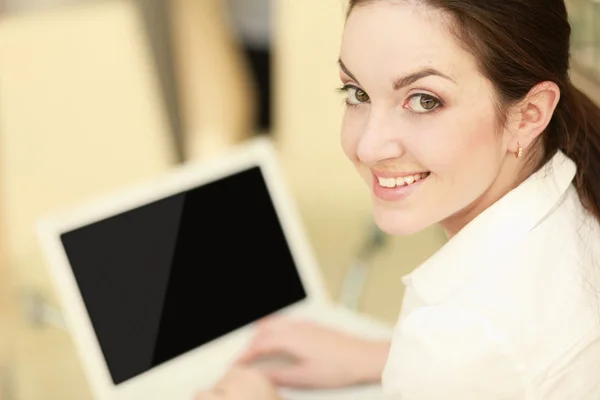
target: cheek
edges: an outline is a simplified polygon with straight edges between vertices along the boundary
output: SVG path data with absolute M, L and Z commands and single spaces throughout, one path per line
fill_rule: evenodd
M 350 112 L 346 111 L 342 120 L 341 137 L 341 142 L 342 148 L 346 156 L 355 164 L 359 162 L 357 154 L 358 143 L 360 139 L 361 131 L 360 125 L 356 119 L 356 117 Z
M 480 109 L 470 115 L 465 114 L 462 119 L 454 115 L 447 121 L 439 120 L 438 129 L 433 135 L 435 143 L 428 146 L 428 168 L 441 179 L 449 183 L 470 176 L 486 175 L 497 166 L 500 149 L 500 136 L 497 130 L 496 120 L 493 111 Z

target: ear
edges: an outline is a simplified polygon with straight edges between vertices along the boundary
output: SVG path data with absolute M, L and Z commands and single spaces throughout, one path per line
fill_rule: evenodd
M 508 151 L 514 153 L 518 151 L 520 147 L 526 150 L 531 144 L 547 127 L 552 117 L 560 98 L 560 89 L 554 82 L 546 81 L 538 84 L 532 88 L 525 98 L 511 109 L 510 114 L 510 122 L 508 142 Z

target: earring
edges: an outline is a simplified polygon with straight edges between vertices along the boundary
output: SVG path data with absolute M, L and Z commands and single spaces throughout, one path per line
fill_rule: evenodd
M 517 158 L 521 158 L 523 154 L 523 148 L 519 145 L 518 149 L 515 153 L 515 157 Z

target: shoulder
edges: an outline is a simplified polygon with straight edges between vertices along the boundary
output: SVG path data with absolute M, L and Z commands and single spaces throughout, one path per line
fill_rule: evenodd
M 527 392 L 527 382 L 524 376 L 524 365 L 504 335 L 482 316 L 465 308 L 453 305 L 438 305 L 418 309 L 406 316 L 397 326 L 383 378 L 383 384 L 386 392 L 413 400 L 440 398 L 449 399 L 524 399 Z

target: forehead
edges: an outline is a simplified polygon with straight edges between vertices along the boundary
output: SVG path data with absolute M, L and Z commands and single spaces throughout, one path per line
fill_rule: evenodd
M 448 29 L 447 20 L 440 12 L 433 12 L 431 8 L 406 2 L 376 1 L 356 8 L 350 13 L 344 29 L 340 58 L 359 80 L 364 69 L 376 67 L 377 73 L 387 77 L 413 72 L 416 68 L 434 67 L 457 81 L 462 75 L 474 73 L 475 65 L 471 56 L 463 50 Z

